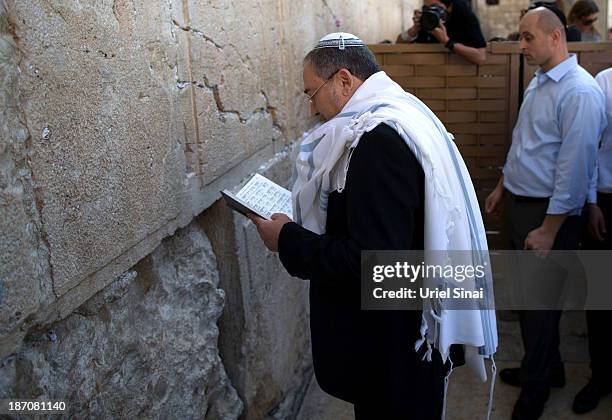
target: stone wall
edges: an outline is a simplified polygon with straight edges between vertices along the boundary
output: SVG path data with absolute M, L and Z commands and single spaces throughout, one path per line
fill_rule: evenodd
M 285 418 L 297 415 L 303 396 L 312 385 L 308 330 L 307 283 L 286 276 L 276 256 L 263 248 L 253 226 L 218 202 L 219 190 L 236 186 L 249 174 L 261 170 L 283 184 L 289 176 L 288 148 L 311 123 L 302 92 L 301 59 L 323 34 L 338 30 L 353 32 L 369 42 L 396 38 L 417 1 L 257 0 L 84 0 L 77 2 L 62 0 L 0 0 L 0 337 L 0 396 L 66 398 L 73 416 L 109 418 L 118 415 L 161 418 L 169 416 L 223 418 Z
M 20 353 L 5 361 L 2 372 L 9 389 L 8 396 L 66 401 L 72 418 L 175 418 L 179 412 L 183 418 L 236 418 L 242 410 L 242 403 L 226 374 L 217 349 L 218 330 L 216 323 L 224 307 L 224 291 L 218 288 L 217 263 L 209 241 L 198 225 L 191 225 L 163 241 L 154 252 L 62 320 L 47 329 L 30 329 Z
M 532 0 L 500 0 L 498 5 L 487 5 L 485 0 L 477 0 L 475 7 L 478 15 L 485 38 L 488 40 L 494 37 L 505 37 L 509 34 L 518 30 L 518 26 L 521 9 L 526 9 Z M 608 25 L 607 21 L 608 11 L 608 0 L 595 0 L 600 10 L 598 21 L 596 23 L 596 29 L 604 36 Z M 570 0 L 564 0 L 564 7 L 566 15 L 569 14 L 572 4 L 576 1 Z
M 38 322 L 49 317 L 61 318 L 155 248 L 161 239 L 187 223 L 219 198 L 218 189 L 234 184 L 295 139 L 307 124 L 307 108 L 301 94 L 301 58 L 320 35 L 336 29 L 332 16 L 341 18 L 341 30 L 351 30 L 369 41 L 392 37 L 401 29 L 400 2 L 260 1 L 230 2 L 94 0 L 81 2 L 55 1 L 2 1 L 2 153 L 3 231 L 2 297 L 6 303 L 0 312 L 2 353 L 9 351 L 7 336 L 18 330 L 25 320 Z
M 482 30 L 486 40 L 496 37 L 505 37 L 509 34 L 518 30 L 518 26 L 521 9 L 525 9 L 529 4 L 531 0 L 500 0 L 499 5 L 487 5 L 485 0 L 477 0 L 476 7 Z

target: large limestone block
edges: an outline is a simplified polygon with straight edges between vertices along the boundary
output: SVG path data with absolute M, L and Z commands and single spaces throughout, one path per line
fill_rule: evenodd
M 336 398 L 324 392 L 319 386 L 313 373 L 308 389 L 308 391 L 304 398 L 297 420 L 309 420 L 313 419 L 328 420 L 354 420 L 354 409 L 352 404 Z
M 220 352 L 227 367 L 228 373 L 245 404 L 244 419 L 260 419 L 269 416 L 275 418 L 294 418 L 300 407 L 312 375 L 312 363 L 310 345 L 308 300 L 308 282 L 290 277 L 280 263 L 277 254 L 269 251 L 264 247 L 253 223 L 244 217 L 230 210 L 222 201 L 197 219 L 207 231 L 219 260 L 220 286 L 224 289 L 227 299 L 226 309 L 221 318 Z M 259 169 L 264 175 L 286 186 L 291 173 L 291 164 L 287 154 L 280 154 Z
M 0 368 L 0 377 L 13 379 L 8 384 L 6 379 L 0 381 L 0 398 L 10 396 L 66 400 L 72 418 L 188 418 L 235 419 L 241 414 L 242 404 L 227 377 L 217 349 L 218 329 L 216 323 L 224 307 L 224 293 L 218 286 L 217 264 L 208 239 L 197 225 L 190 225 L 162 243 L 156 251 L 79 308 L 71 315 L 48 330 L 29 333 L 21 353 Z
M 40 212 L 51 254 L 50 261 L 55 293 L 60 296 L 164 225 L 179 217 L 183 205 L 184 153 L 176 134 L 177 108 L 175 93 L 176 89 L 172 69 L 176 61 L 177 41 L 172 35 L 169 8 L 166 2 L 92 0 L 79 2 L 47 1 L 10 2 L 10 9 L 15 19 L 21 59 L 20 98 L 31 143 L 29 157 L 40 194 Z
M 276 112 L 278 104 L 276 89 L 281 79 L 277 55 L 272 54 L 260 32 L 274 32 L 273 13 L 254 13 L 255 4 L 248 2 L 198 2 L 185 0 L 179 8 L 173 8 L 172 20 L 179 43 L 185 47 L 185 54 L 178 57 L 176 72 L 176 83 L 180 91 L 179 96 L 182 123 L 186 128 L 185 143 L 189 170 L 196 174 L 201 189 L 256 152 L 282 138 Z M 242 19 L 242 25 L 233 25 L 228 23 Z M 271 2 L 257 3 L 264 9 Z M 251 11 L 245 14 L 243 7 Z M 269 91 L 274 103 L 270 100 Z
M 276 255 L 264 248 L 253 224 L 242 220 L 237 220 L 238 242 L 238 253 L 242 256 L 241 273 L 245 312 L 249 314 L 243 344 L 245 352 L 242 364 L 242 384 L 249 418 L 256 419 L 269 412 L 286 397 L 293 399 L 295 393 L 305 393 L 303 387 L 308 377 L 308 373 L 311 368 L 310 340 L 307 303 L 308 283 L 292 278 L 285 272 Z

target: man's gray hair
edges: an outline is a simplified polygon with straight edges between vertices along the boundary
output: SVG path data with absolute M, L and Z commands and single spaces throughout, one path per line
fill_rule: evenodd
M 317 76 L 327 80 L 340 69 L 345 68 L 354 76 L 363 81 L 367 79 L 373 74 L 381 70 L 372 52 L 366 47 L 358 47 L 352 46 L 341 50 L 337 48 L 324 48 L 314 49 L 308 53 L 304 59 L 304 65 L 310 65 Z

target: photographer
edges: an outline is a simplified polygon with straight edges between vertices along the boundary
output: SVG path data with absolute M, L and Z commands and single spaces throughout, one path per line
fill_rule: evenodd
M 486 57 L 486 42 L 482 33 L 478 19 L 468 4 L 463 0 L 424 0 L 423 10 L 415 10 L 413 18 L 414 25 L 409 29 L 398 36 L 396 43 L 440 43 L 453 52 L 476 64 L 483 64 Z M 437 26 L 433 26 L 436 22 Z

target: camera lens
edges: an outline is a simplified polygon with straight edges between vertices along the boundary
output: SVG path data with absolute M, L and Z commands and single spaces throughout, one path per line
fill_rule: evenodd
M 438 26 L 440 21 L 438 16 L 430 11 L 426 12 L 424 12 L 421 17 L 421 26 L 424 30 L 428 32 L 433 30 L 434 29 Z
M 440 21 L 445 20 L 446 14 L 446 9 L 438 4 L 433 4 L 429 6 L 423 6 L 422 10 L 421 23 L 421 27 L 424 31 L 429 32 L 436 28 L 440 23 Z

